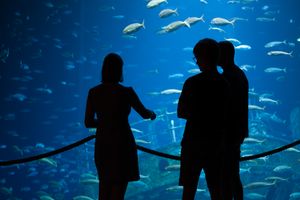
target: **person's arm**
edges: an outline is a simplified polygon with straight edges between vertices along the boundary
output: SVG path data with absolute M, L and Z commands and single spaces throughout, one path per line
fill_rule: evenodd
M 145 119 L 149 119 L 154 120 L 156 118 L 156 114 L 153 111 L 146 109 L 135 92 L 132 87 L 129 88 L 130 96 L 131 106 L 133 107 L 135 111 Z
M 95 112 L 92 105 L 92 98 L 91 91 L 89 91 L 86 105 L 85 119 L 84 123 L 85 121 L 85 127 L 88 128 L 95 128 L 97 127 L 97 123 L 95 117 Z
M 177 115 L 179 118 L 188 119 L 190 114 L 189 109 L 190 104 L 189 99 L 189 89 L 188 84 L 189 83 L 185 82 L 180 96 L 179 98 L 177 110 Z

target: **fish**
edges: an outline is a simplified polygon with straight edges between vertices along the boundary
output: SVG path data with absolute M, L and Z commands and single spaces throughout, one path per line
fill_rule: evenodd
M 300 192 L 294 192 L 289 195 L 290 199 L 291 200 L 296 199 L 294 200 L 299 199 L 300 199 Z
M 97 179 L 88 179 L 90 178 L 86 179 L 80 180 L 80 183 L 84 185 L 92 185 L 97 184 L 98 185 L 99 184 L 99 180 Z
M 234 47 L 235 49 L 240 50 L 251 50 L 251 46 L 249 45 L 244 45 L 246 44 L 242 45 L 239 45 Z
M 180 78 L 184 77 L 184 75 L 180 73 L 175 73 L 177 74 L 172 74 L 168 76 L 169 79 L 174 78 Z
M 168 17 L 172 15 L 174 15 L 178 16 L 179 15 L 177 11 L 177 7 L 176 9 L 172 10 L 174 9 L 165 9 L 160 12 L 159 15 L 160 18 L 164 18 Z
M 248 184 L 244 186 L 244 189 L 255 189 L 265 187 L 272 186 L 276 184 L 276 181 L 272 181 L 274 182 L 253 182 Z
M 245 71 L 248 71 L 250 69 L 255 69 L 256 67 L 256 65 L 250 65 L 244 64 L 246 65 L 241 65 L 240 68 L 241 69 Z
M 232 38 L 224 38 L 225 40 L 233 43 L 241 44 L 241 43 L 238 39 Z
M 278 46 L 283 44 L 287 44 L 287 41 L 285 40 L 281 41 L 273 41 L 269 42 L 263 46 L 266 48 L 270 48 Z
M 167 89 L 162 91 L 161 90 L 160 94 L 167 94 L 165 95 L 174 94 L 181 94 L 181 90 L 175 89 Z
M 200 0 L 200 2 L 204 4 L 208 4 L 209 3 L 205 0 Z
M 152 8 L 156 7 L 165 2 L 166 3 L 168 3 L 167 0 L 152 0 L 148 2 L 147 7 L 148 8 Z
M 264 107 L 256 106 L 258 105 L 253 105 L 249 104 L 248 107 L 249 110 L 265 110 L 265 105 Z
M 275 100 L 270 98 L 265 97 L 261 97 L 260 95 L 259 100 L 259 102 L 265 103 L 269 103 L 275 105 L 279 105 L 279 100 Z
M 291 167 L 287 165 L 280 165 L 276 167 L 272 170 L 275 172 L 280 172 L 278 173 L 286 172 L 292 170 L 292 167 Z
M 245 138 L 244 143 L 254 143 L 263 144 L 261 143 L 265 142 L 265 138 L 264 140 L 260 140 L 255 138 L 253 138 L 247 137 L 249 138 Z
M 202 17 L 189 17 L 183 21 L 187 23 L 190 25 L 194 24 L 200 21 L 205 22 L 204 19 L 204 15 L 200 16 Z
M 224 33 L 226 32 L 222 29 L 218 27 L 214 27 L 210 26 L 208 30 L 213 30 L 218 31 Z
M 286 73 L 287 72 L 287 68 L 286 67 L 284 68 L 272 67 L 268 67 L 270 68 L 266 68 L 264 71 L 264 72 L 269 73 L 275 73 L 282 72 Z
M 39 197 L 40 199 L 41 200 L 55 200 L 55 199 L 48 195 L 43 195 Z
M 286 55 L 292 57 L 294 57 L 292 55 L 293 51 L 289 52 L 281 51 L 270 51 L 266 54 L 270 56 L 275 56 Z
M 95 200 L 93 198 L 83 195 L 80 195 L 73 197 L 73 200 Z
M 201 72 L 199 68 L 196 68 L 188 70 L 188 73 L 195 74 L 196 73 L 200 73 Z
M 145 28 L 145 24 L 143 19 L 142 23 L 134 23 L 130 24 L 123 29 L 123 33 L 126 34 L 131 34 L 136 32 L 142 28 L 146 29 Z
M 139 144 L 151 144 L 151 141 L 148 141 L 139 139 L 135 139 L 135 142 Z
M 175 169 L 175 171 L 180 169 L 180 164 L 176 164 L 174 165 L 170 165 L 165 167 L 165 170 L 170 171 L 174 171 Z
M 57 167 L 57 162 L 54 160 L 50 158 L 41 158 L 43 159 L 39 159 L 39 161 L 43 162 L 52 166 Z
M 229 25 L 229 24 L 233 26 L 234 26 L 234 24 L 236 20 L 235 18 L 230 21 L 227 19 L 219 17 L 215 17 L 217 18 L 213 18 L 210 23 L 217 26 L 222 26 Z
M 274 18 L 269 18 L 263 17 L 259 17 L 255 19 L 257 20 L 255 21 L 264 22 L 274 22 L 277 20 Z
M 182 21 L 175 21 L 171 23 L 166 26 L 162 27 L 162 31 L 158 32 L 161 33 L 165 33 L 172 32 L 178 29 L 183 26 L 185 26 L 189 28 L 190 28 L 190 24 L 186 23 L 188 22 Z

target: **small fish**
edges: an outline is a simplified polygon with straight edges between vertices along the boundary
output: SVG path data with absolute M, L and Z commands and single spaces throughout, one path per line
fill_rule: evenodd
M 168 76 L 169 79 L 174 78 L 180 78 L 184 77 L 184 75 L 180 73 L 175 73 L 177 74 L 172 74 Z
M 285 172 L 293 170 L 291 169 L 293 168 L 287 165 L 280 165 L 276 167 L 272 170 L 275 172 L 280 172 L 278 173 Z
M 267 53 L 267 55 L 272 56 L 277 56 L 284 55 L 288 56 L 293 57 L 292 55 L 293 51 L 289 52 L 281 51 L 271 51 Z
M 241 65 L 240 68 L 241 69 L 245 71 L 248 71 L 250 69 L 255 69 L 256 67 L 256 65 L 250 65 L 244 64 L 246 65 Z
M 205 22 L 204 19 L 204 15 L 200 16 L 202 17 L 189 17 L 183 21 L 187 23 L 190 25 L 194 24 L 200 21 Z
M 232 19 L 230 22 L 229 20 L 224 18 L 216 17 L 217 18 L 213 18 L 210 23 L 217 26 L 222 26 L 229 25 L 229 24 L 233 26 L 234 26 L 234 24 L 236 20 L 237 19 Z
M 255 182 L 248 184 L 244 186 L 244 189 L 255 189 L 265 187 L 271 186 L 275 185 L 276 181 L 275 181 L 271 183 L 269 182 Z
M 83 195 L 80 195 L 73 197 L 73 200 L 95 200 L 87 196 Z
M 143 19 L 142 23 L 134 23 L 130 24 L 123 29 L 123 33 L 126 34 L 131 34 L 135 32 L 136 32 L 142 28 L 146 29 L 145 28 L 144 20 Z
M 218 27 L 214 27 L 210 26 L 208 30 L 213 30 L 218 31 L 224 33 L 226 32 L 222 29 Z
M 264 47 L 266 48 L 270 48 L 284 44 L 287 44 L 287 41 L 285 40 L 283 41 L 276 41 L 268 42 L 267 45 L 266 43 Z
M 165 95 L 174 94 L 181 94 L 181 90 L 175 89 L 167 89 L 162 91 L 161 90 L 160 94 L 167 94 Z
M 173 171 L 176 170 L 174 171 L 180 170 L 180 164 L 173 164 L 175 165 L 170 165 L 165 167 L 165 170 L 169 171 Z
M 249 45 L 239 45 L 234 47 L 236 48 L 234 49 L 241 50 L 251 50 L 251 46 Z
M 182 21 L 176 21 L 174 22 L 173 22 L 169 24 L 166 26 L 162 27 L 162 31 L 158 32 L 161 33 L 165 33 L 172 32 L 178 29 L 183 26 L 185 26 L 189 28 L 190 28 L 190 24 L 186 23 L 188 22 Z
M 160 12 L 159 15 L 160 18 L 164 18 L 168 17 L 172 15 L 174 15 L 178 16 L 179 15 L 177 11 L 177 7 L 176 9 L 172 10 L 174 9 L 165 9 Z
M 194 74 L 199 73 L 201 72 L 199 68 L 196 68 L 188 70 L 188 73 Z
M 253 105 L 249 104 L 248 107 L 249 110 L 261 110 L 261 111 L 265 110 L 265 105 L 264 107 L 256 106 L 258 105 Z
M 255 21 L 264 22 L 274 22 L 277 20 L 274 18 L 267 18 L 263 17 L 259 17 L 255 19 L 257 20 Z
M 272 73 L 285 72 L 286 74 L 287 70 L 286 68 L 271 67 L 267 68 L 263 71 L 267 73 Z
M 99 180 L 97 179 L 93 179 L 87 178 L 89 179 L 84 179 L 79 181 L 81 184 L 86 185 L 98 185 L 99 184 Z
M 156 7 L 165 2 L 166 3 L 168 3 L 167 0 L 152 0 L 147 4 L 147 8 L 152 8 Z
M 233 43 L 241 44 L 241 43 L 238 39 L 232 38 L 224 38 L 225 40 Z
M 200 0 L 200 2 L 204 4 L 208 4 L 209 3 L 205 0 Z
M 259 102 L 265 103 L 269 103 L 275 105 L 279 105 L 279 100 L 275 100 L 270 98 L 264 97 L 259 97 Z

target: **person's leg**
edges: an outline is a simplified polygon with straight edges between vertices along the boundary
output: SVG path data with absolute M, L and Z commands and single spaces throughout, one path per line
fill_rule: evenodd
M 234 180 L 233 187 L 233 196 L 234 200 L 243 200 L 243 188 L 242 183 L 240 177 L 240 161 L 239 163 L 240 155 L 240 146 L 236 149 L 235 153 L 235 157 L 234 164 L 235 162 L 233 169 L 233 182 Z
M 104 181 L 100 181 L 99 186 L 99 195 L 98 199 L 101 200 L 110 200 L 111 198 L 112 188 L 111 184 L 108 183 Z
M 124 200 L 125 195 L 128 183 L 129 182 L 125 182 L 123 183 L 113 184 L 112 187 L 112 191 L 110 200 Z
M 196 184 L 192 186 L 183 186 L 183 189 L 182 200 L 194 200 L 197 188 L 197 184 Z
M 222 196 L 222 158 L 217 155 L 214 155 L 216 156 L 207 159 L 207 162 L 204 168 L 205 175 L 208 189 L 210 193 L 211 199 L 212 200 L 223 200 L 224 196 Z

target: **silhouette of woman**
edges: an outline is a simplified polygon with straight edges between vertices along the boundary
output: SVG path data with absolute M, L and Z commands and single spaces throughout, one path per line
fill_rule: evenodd
M 125 195 L 126 189 L 129 181 L 135 181 L 140 179 L 139 175 L 137 151 L 136 145 L 128 120 L 128 116 L 132 107 L 145 119 L 155 120 L 156 116 L 154 112 L 147 109 L 143 105 L 132 87 L 125 87 L 119 83 L 123 81 L 122 69 L 123 67 L 123 61 L 121 57 L 114 53 L 109 53 L 104 59 L 102 69 L 102 83 L 90 89 L 88 94 L 85 117 L 85 126 L 88 128 L 97 128 L 96 135 L 95 150 L 94 157 L 99 179 L 99 200 L 123 200 Z

